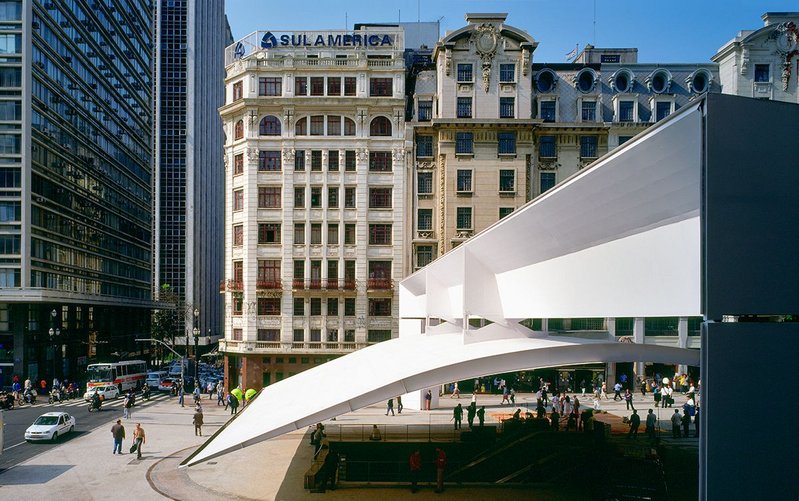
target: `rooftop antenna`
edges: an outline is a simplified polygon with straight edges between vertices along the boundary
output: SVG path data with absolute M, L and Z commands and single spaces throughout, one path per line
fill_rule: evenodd
M 593 37 L 592 44 L 596 46 L 596 0 L 594 0 L 593 3 Z
M 420 4 L 421 0 L 417 0 L 417 23 L 420 23 Z
M 344 29 L 347 30 L 348 28 L 348 16 L 346 10 L 345 13 L 345 25 Z
M 401 22 L 401 11 L 402 10 L 398 9 L 398 24 L 402 23 Z

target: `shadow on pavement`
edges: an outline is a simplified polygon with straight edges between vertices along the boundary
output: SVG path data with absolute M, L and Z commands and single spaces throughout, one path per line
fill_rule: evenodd
M 15 467 L 0 474 L 0 484 L 5 485 L 23 485 L 44 484 L 68 471 L 74 467 L 74 465 L 21 465 Z

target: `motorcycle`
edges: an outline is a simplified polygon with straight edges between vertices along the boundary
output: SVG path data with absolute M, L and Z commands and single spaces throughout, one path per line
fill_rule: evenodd
M 23 395 L 23 402 L 28 404 L 33 405 L 36 403 L 36 393 L 30 389 L 25 391 Z
M 53 389 L 50 393 L 48 398 L 48 402 L 49 404 L 60 403 L 62 402 L 62 398 L 61 393 L 57 390 Z
M 142 394 L 142 396 L 144 399 L 149 401 L 150 394 L 150 390 L 149 386 L 145 386 L 143 389 Z
M 89 412 L 98 411 L 98 412 L 102 410 L 102 401 L 100 400 L 96 400 L 98 401 L 93 401 L 89 403 L 88 410 Z
M 0 394 L 0 409 L 9 410 L 13 409 L 14 405 L 14 397 L 12 393 L 7 393 L 3 394 Z

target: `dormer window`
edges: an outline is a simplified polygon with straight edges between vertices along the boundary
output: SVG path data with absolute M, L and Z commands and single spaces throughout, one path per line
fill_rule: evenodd
M 575 77 L 575 85 L 578 90 L 583 93 L 588 93 L 594 90 L 595 85 L 598 79 L 598 77 L 595 71 L 589 68 L 586 68 L 577 73 Z
M 632 91 L 634 85 L 635 79 L 634 75 L 628 69 L 621 69 L 617 71 L 610 77 L 609 82 L 610 86 L 618 93 L 628 93 Z
M 556 81 L 556 76 L 554 72 L 548 69 L 544 69 L 539 71 L 536 78 L 536 88 L 539 93 L 548 93 L 553 92 L 555 87 Z
M 672 77 L 668 70 L 662 69 L 653 72 L 647 79 L 647 84 L 650 90 L 655 93 L 660 94 L 669 92 L 669 89 L 672 82 Z
M 698 69 L 691 74 L 686 80 L 686 82 L 690 91 L 695 94 L 702 94 L 708 91 L 713 80 L 710 72 L 704 69 Z

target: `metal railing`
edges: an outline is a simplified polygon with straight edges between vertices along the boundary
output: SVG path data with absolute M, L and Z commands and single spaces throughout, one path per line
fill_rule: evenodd
M 386 289 L 393 289 L 393 280 L 384 278 L 368 278 L 367 288 L 371 290 Z
M 376 425 L 379 432 L 379 440 L 372 439 L 375 425 L 343 424 L 330 424 L 325 425 L 325 433 L 329 441 L 344 442 L 368 442 L 372 441 L 393 442 L 456 442 L 460 440 L 461 430 L 454 430 L 451 423 L 414 424 L 404 425 L 380 424 Z
M 219 286 L 220 292 L 233 291 L 243 291 L 243 282 L 235 280 L 221 280 Z
M 256 290 L 267 290 L 282 289 L 282 281 L 279 279 L 272 279 L 268 280 L 256 280 Z
M 278 351 L 284 353 L 299 352 L 301 351 L 347 353 L 364 348 L 375 343 L 363 342 L 292 342 L 270 341 L 245 341 L 224 339 L 219 341 L 220 345 L 220 351 L 235 352 L 267 351 L 272 352 Z
M 295 290 L 355 290 L 357 287 L 357 282 L 353 279 L 340 279 L 335 278 L 331 279 L 292 279 L 292 288 Z

